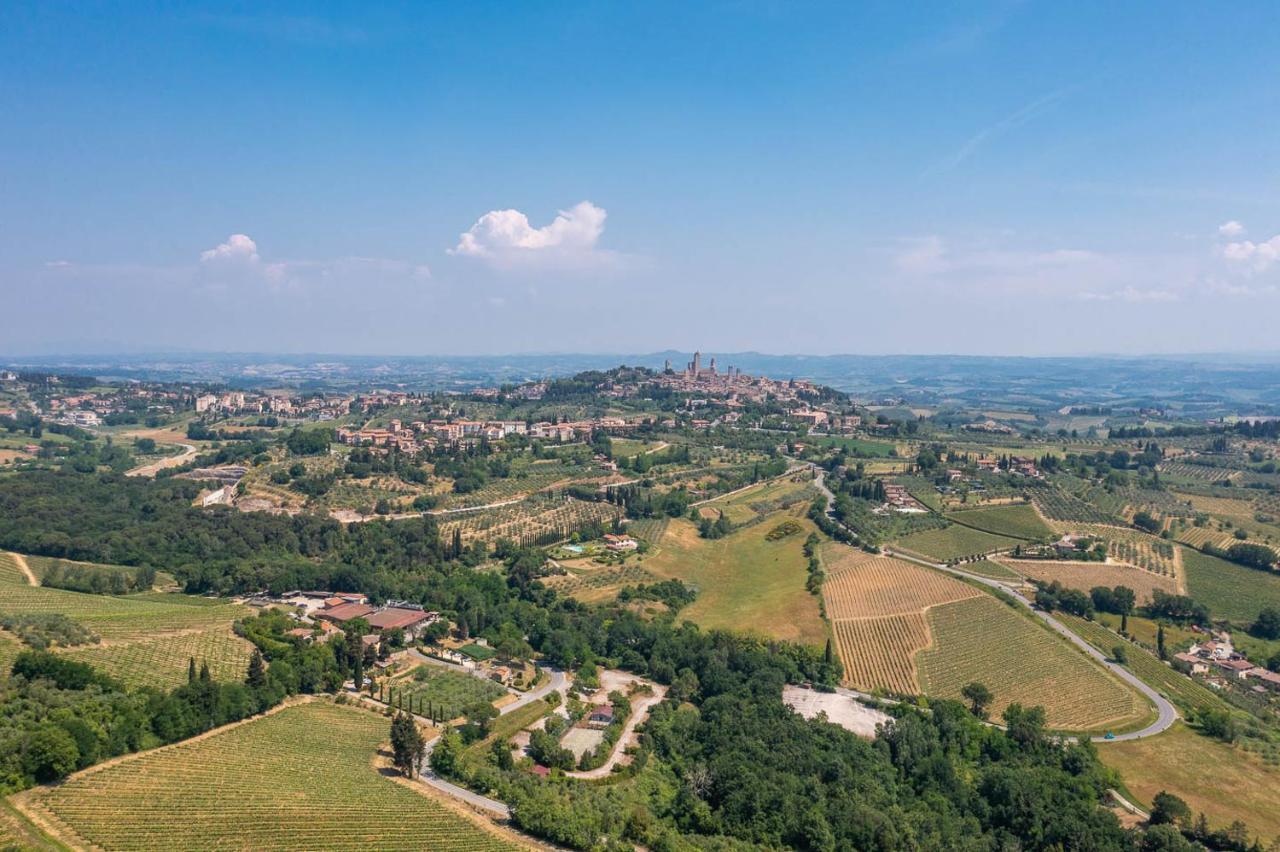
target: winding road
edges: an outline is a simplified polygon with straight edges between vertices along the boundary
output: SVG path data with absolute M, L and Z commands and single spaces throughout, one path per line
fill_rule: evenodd
M 929 561 L 912 555 L 883 548 L 886 555 L 976 582 L 1007 595 L 1018 602 L 1053 630 L 1063 636 L 1119 678 L 1139 691 L 1157 708 L 1157 719 L 1140 730 L 1107 736 L 1092 736 L 1094 742 L 1112 742 L 1136 740 L 1165 732 L 1178 718 L 1178 712 L 1171 702 L 1128 669 L 1114 662 L 1047 612 L 1035 608 L 1032 601 L 1015 588 L 1001 581 L 962 570 L 955 567 Z M 827 516 L 852 534 L 856 535 L 836 519 L 833 513 L 834 495 L 825 484 L 825 472 L 815 466 L 814 486 L 827 498 Z
M 182 465 L 189 461 L 198 453 L 198 449 L 195 445 L 183 442 L 164 442 L 183 447 L 183 452 L 176 456 L 170 456 L 151 463 L 140 466 L 126 472 L 127 476 L 137 476 L 154 477 L 160 470 Z
M 436 775 L 431 769 L 431 751 L 441 739 L 437 737 L 426 743 L 426 751 L 421 770 L 417 776 L 425 783 L 441 792 L 504 820 L 511 819 L 511 809 L 503 802 L 484 796 Z M 523 694 L 510 704 L 498 708 L 498 715 L 503 716 L 555 692 L 564 692 L 568 687 L 568 674 L 548 666 L 544 670 L 552 675 L 546 684 Z M 415 716 L 419 722 L 430 725 L 432 721 L 424 716 Z M 430 660 L 439 664 L 441 660 Z
M 1030 611 L 1050 628 L 1064 637 L 1122 680 L 1135 688 L 1153 703 L 1157 709 L 1157 719 L 1140 730 L 1107 736 L 1092 736 L 1094 742 L 1111 742 L 1135 740 L 1155 735 L 1167 730 L 1178 718 L 1177 710 L 1167 699 L 1126 668 L 1112 661 L 1105 655 L 1047 612 L 1035 608 L 1030 600 L 1013 587 L 994 579 L 975 574 L 953 567 L 931 562 L 885 548 L 885 555 L 948 573 L 978 583 L 1006 594 Z

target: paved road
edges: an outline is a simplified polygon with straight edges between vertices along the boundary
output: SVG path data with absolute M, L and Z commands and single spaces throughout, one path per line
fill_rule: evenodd
M 1126 668 L 1108 659 L 1106 655 L 1084 640 L 1047 612 L 1034 608 L 1031 601 L 1013 587 L 998 580 L 971 573 L 961 569 L 932 562 L 902 552 L 892 552 L 886 547 L 884 553 L 895 557 L 977 582 L 1008 595 L 1027 608 L 1053 630 L 1066 638 L 1118 677 L 1138 690 L 1156 706 L 1158 713 L 1157 719 L 1149 725 L 1137 731 L 1113 735 L 1109 738 L 1102 736 L 1090 737 L 1094 742 L 1110 742 L 1134 740 L 1152 736 L 1168 729 L 1178 718 L 1177 710 L 1169 701 Z
M 654 690 L 653 694 L 641 698 L 634 704 L 631 716 L 626 723 L 607 761 L 601 766 L 591 770 L 565 772 L 566 776 L 584 780 L 593 780 L 608 777 L 617 763 L 621 760 L 627 747 L 635 741 L 637 727 L 646 720 L 651 709 L 665 699 L 666 687 L 651 683 Z
M 154 477 L 159 470 L 177 466 L 184 464 L 198 453 L 198 448 L 194 445 L 186 443 L 177 443 L 185 450 L 180 455 L 168 457 L 133 469 L 126 472 L 126 476 L 139 476 Z
M 441 778 L 431 770 L 431 751 L 439 741 L 438 736 L 426 745 L 426 753 L 419 776 L 423 783 L 472 806 L 487 811 L 503 820 L 511 819 L 511 809 L 504 803 Z M 525 693 L 509 704 L 498 709 L 498 715 L 506 715 L 554 692 L 564 692 L 568 687 L 568 675 L 558 669 L 542 667 L 553 676 L 542 686 Z M 431 720 L 417 715 L 420 723 L 431 725 Z M 433 663 L 453 664 L 428 658 Z
M 1126 668 L 1110 660 L 1102 653 L 1048 613 L 1035 608 L 1031 601 L 1014 588 L 1000 581 L 900 552 L 891 552 L 889 548 L 883 548 L 885 554 L 974 581 L 1007 594 L 1024 606 L 1053 630 L 1066 638 L 1118 677 L 1134 687 L 1156 706 L 1158 714 L 1155 722 L 1137 731 L 1113 735 L 1109 740 L 1106 736 L 1091 737 L 1096 742 L 1110 742 L 1134 740 L 1155 735 L 1167 730 L 1178 718 L 1177 710 L 1167 699 Z M 827 500 L 827 515 L 831 516 L 835 497 L 825 484 L 823 471 L 815 466 L 817 473 L 814 484 Z

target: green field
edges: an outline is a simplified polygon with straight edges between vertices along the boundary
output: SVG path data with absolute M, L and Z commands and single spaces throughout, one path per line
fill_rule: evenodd
M 1280 769 L 1266 765 L 1255 756 L 1240 749 L 1200 735 L 1179 722 L 1163 734 L 1139 740 L 1099 745 L 1098 752 L 1104 763 L 1120 772 L 1125 786 L 1141 805 L 1149 807 L 1155 794 L 1166 790 L 1184 799 L 1195 813 L 1204 812 L 1212 828 L 1224 828 L 1239 819 L 1266 843 L 1273 837 L 1280 836 Z
M 677 578 L 697 588 L 699 597 L 679 615 L 704 627 L 750 631 L 778 638 L 814 644 L 824 644 L 828 631 L 821 617 L 817 597 L 806 591 L 807 563 L 802 550 L 804 539 L 814 527 L 806 518 L 794 517 L 804 531 L 773 542 L 764 538 L 776 524 L 794 515 L 779 511 L 762 522 L 734 532 L 718 540 L 701 539 L 695 526 L 686 519 L 673 519 L 666 528 L 656 553 L 643 561 L 644 570 L 661 578 Z
M 972 562 L 963 563 L 962 567 L 964 571 L 986 577 L 1003 580 L 1021 580 L 1021 575 L 1005 566 L 990 560 L 983 559 Z
M 893 458 L 897 450 L 893 444 L 858 438 L 831 436 L 813 439 L 812 442 L 820 446 L 835 447 L 840 447 L 853 456 L 863 458 Z
M 412 675 L 395 681 L 392 693 L 386 696 L 388 701 L 398 706 L 414 706 L 424 708 L 430 703 L 432 709 L 442 711 L 445 718 L 451 719 L 462 715 L 464 708 L 478 702 L 491 702 L 506 694 L 506 690 L 495 682 L 482 679 L 472 675 L 429 665 L 421 665 L 414 670 Z
M 1213 617 L 1246 626 L 1256 618 L 1261 609 L 1268 607 L 1280 607 L 1280 574 L 1264 572 L 1252 569 L 1187 548 L 1183 548 L 1183 558 L 1188 594 L 1197 601 L 1208 606 Z
M 998 550 L 1009 549 L 1021 544 L 1022 540 L 994 534 L 964 526 L 953 524 L 945 528 L 929 530 L 909 535 L 896 542 L 902 549 L 942 562 L 985 554 Z
M 1145 700 L 1064 639 L 992 596 L 983 595 L 930 608 L 927 616 L 934 643 L 916 656 L 925 693 L 959 700 L 962 687 L 973 680 L 984 683 L 994 695 L 992 715 L 995 719 L 1009 703 L 1018 702 L 1025 706 L 1044 705 L 1049 727 L 1062 730 L 1121 730 L 1144 723 L 1152 713 Z
M 449 808 L 380 774 L 371 763 L 390 726 L 386 718 L 357 709 L 314 701 L 222 730 L 209 737 L 144 753 L 97 770 L 89 770 L 56 787 L 37 788 L 20 801 L 48 818 L 75 846 L 125 850 L 249 849 L 450 850 L 483 850 L 515 848 Z
M 1053 536 L 1052 530 L 1044 523 L 1030 504 L 1014 504 L 984 508 L 961 510 L 947 513 L 946 517 L 957 524 L 994 534 L 1027 540 L 1046 539 Z

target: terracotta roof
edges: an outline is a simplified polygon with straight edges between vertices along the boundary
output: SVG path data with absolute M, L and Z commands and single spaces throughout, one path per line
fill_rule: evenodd
M 345 622 L 349 620 L 368 616 L 375 612 L 374 608 L 366 604 L 360 603 L 345 603 L 330 608 L 318 613 L 319 617 Z
M 367 619 L 371 627 L 382 630 L 410 627 L 430 618 L 429 614 L 421 610 L 405 609 L 394 607 L 390 607 L 377 612 L 371 615 Z

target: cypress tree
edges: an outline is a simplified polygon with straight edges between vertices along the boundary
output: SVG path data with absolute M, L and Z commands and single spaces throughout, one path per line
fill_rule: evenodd
M 188 676 L 188 683 L 194 683 L 197 678 L 197 671 L 194 656 L 189 657 Z

